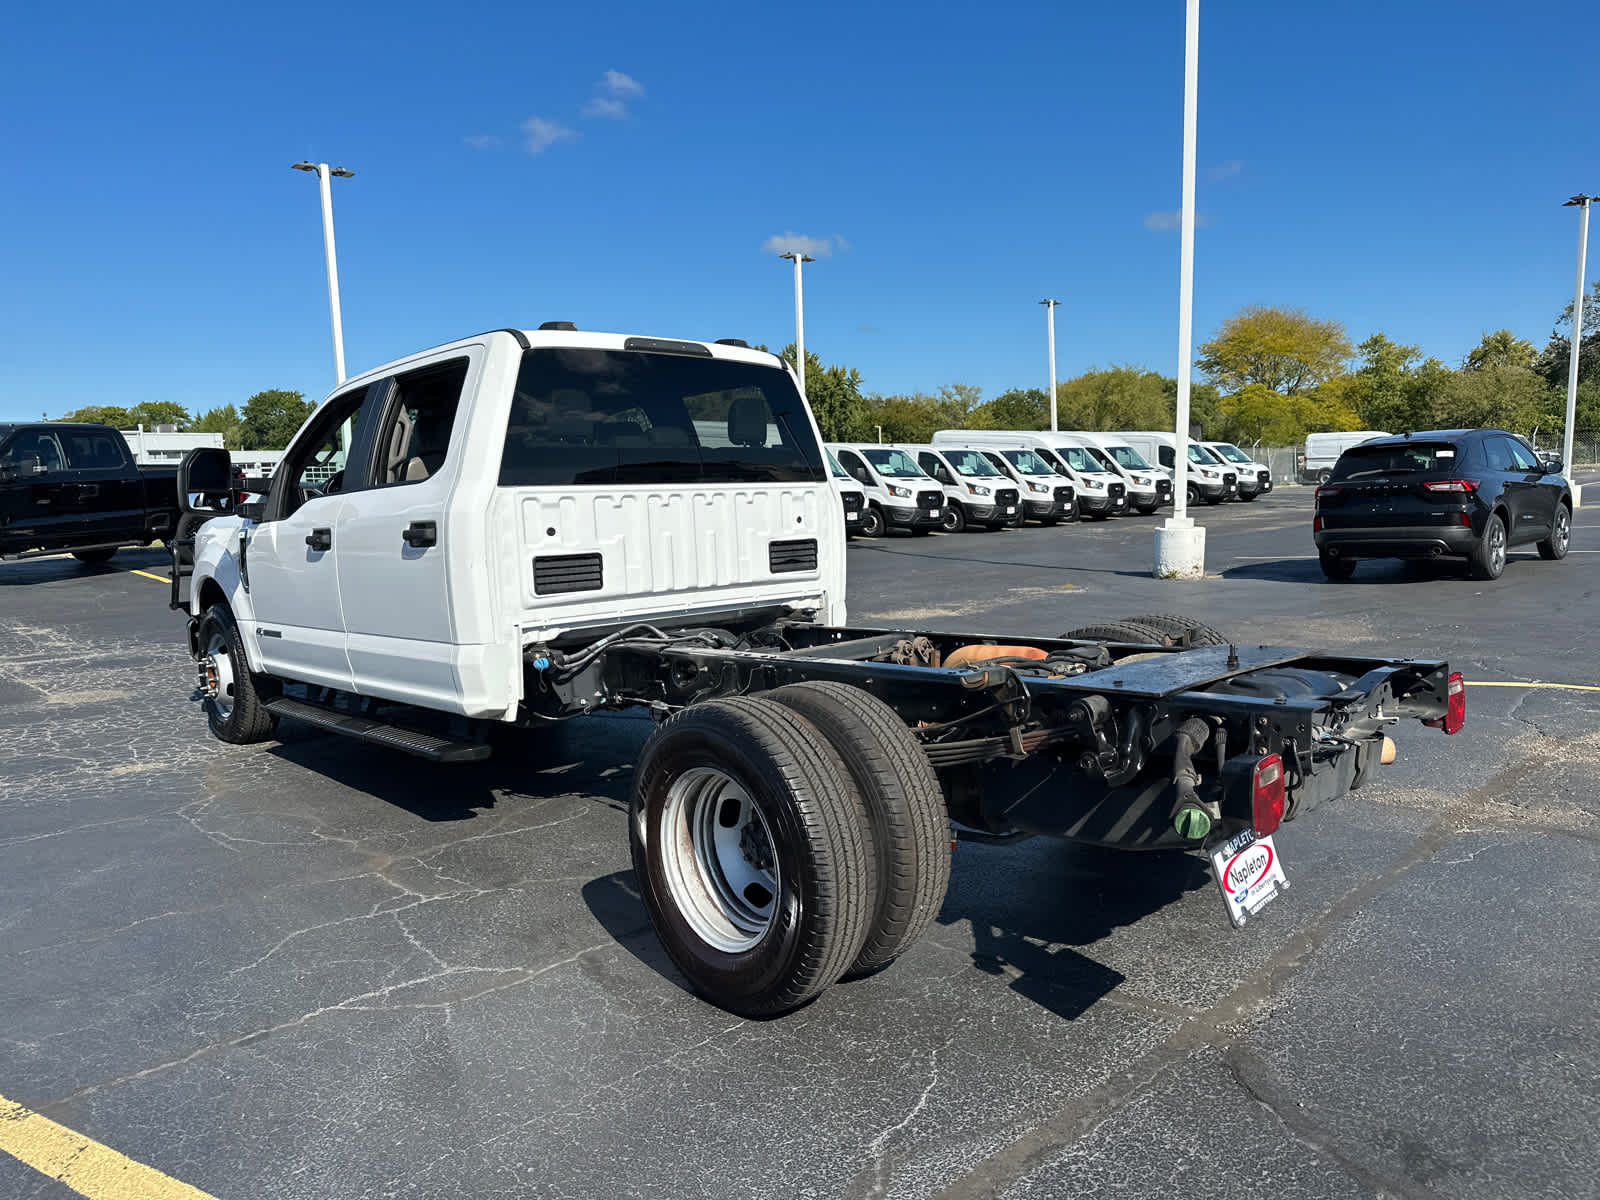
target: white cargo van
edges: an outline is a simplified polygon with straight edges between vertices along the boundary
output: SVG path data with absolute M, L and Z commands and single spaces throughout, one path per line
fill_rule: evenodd
M 1083 447 L 1068 435 L 1043 431 L 945 430 L 934 433 L 932 440 L 933 445 L 965 444 L 978 449 L 1031 449 L 1074 485 L 1079 514 L 1097 520 L 1128 512 L 1127 485 L 1119 476 L 1110 472 Z
M 1372 439 L 1391 435 L 1383 431 L 1367 430 L 1313 433 L 1306 436 L 1304 453 L 1300 456 L 1299 473 L 1302 482 L 1324 484 L 1330 479 L 1333 468 L 1339 457 L 1346 449 Z
M 1204 441 L 1200 443 L 1216 457 L 1236 471 L 1238 478 L 1238 498 L 1245 501 L 1252 501 L 1260 495 L 1269 493 L 1273 486 L 1270 468 L 1265 464 L 1253 460 L 1235 444 L 1227 442 Z
M 828 463 L 831 480 L 835 489 L 840 494 L 847 536 L 853 536 L 860 531 L 865 506 L 865 493 L 831 452 L 824 451 Z
M 945 492 L 941 485 L 922 470 L 912 455 L 895 447 L 871 444 L 831 443 L 826 446 L 864 490 L 866 500 L 859 532 L 864 536 L 880 537 L 890 528 L 904 529 L 916 535 L 925 535 L 940 527 L 944 521 Z
M 1202 500 L 1210 505 L 1238 495 L 1238 474 L 1192 438 L 1188 442 L 1187 503 L 1196 504 Z M 1176 468 L 1176 434 L 1164 431 L 1119 431 L 1117 435 L 1147 459 L 1171 470 Z
M 942 529 L 946 532 L 960 532 L 974 524 L 995 531 L 1017 522 L 1020 511 L 1020 489 L 978 449 L 924 445 L 908 445 L 900 447 L 916 457 L 919 466 L 943 486 L 946 500 Z
M 1073 431 L 1073 435 L 1098 455 L 1123 478 L 1127 486 L 1130 505 L 1142 514 L 1154 513 L 1161 505 L 1171 505 L 1173 499 L 1171 474 L 1152 464 L 1114 433 L 1087 431 Z
M 1037 452 L 1024 448 L 997 449 L 980 447 L 980 452 L 1017 483 L 1022 497 L 1022 508 L 1025 518 L 1039 521 L 1043 526 L 1074 520 L 1077 515 L 1076 490 Z

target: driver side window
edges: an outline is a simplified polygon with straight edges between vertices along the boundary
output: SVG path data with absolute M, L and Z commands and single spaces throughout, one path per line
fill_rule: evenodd
M 339 492 L 345 483 L 345 469 L 353 448 L 361 414 L 368 389 L 364 386 L 331 400 L 317 415 L 313 423 L 291 448 L 279 469 L 287 487 L 287 494 L 279 515 L 286 518 L 309 500 Z

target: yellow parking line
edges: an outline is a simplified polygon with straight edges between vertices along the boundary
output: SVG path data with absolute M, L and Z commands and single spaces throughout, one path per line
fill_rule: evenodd
M 133 569 L 128 572 L 137 575 L 163 583 L 170 583 L 170 577 L 157 575 L 141 570 Z
M 1469 687 L 1493 687 L 1568 690 L 1594 692 L 1600 692 L 1600 686 L 1541 682 L 1495 681 L 1466 681 Z
M 91 1200 L 215 1200 L 209 1194 L 176 1180 L 54 1122 L 0 1095 L 0 1150 Z

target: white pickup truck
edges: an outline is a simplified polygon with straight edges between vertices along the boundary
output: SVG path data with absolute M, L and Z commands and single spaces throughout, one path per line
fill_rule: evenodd
M 298 721 L 445 764 L 488 756 L 494 729 L 535 728 L 609 709 L 642 708 L 660 721 L 636 759 L 629 831 L 641 896 L 666 949 L 696 992 L 738 1014 L 777 1014 L 801 1005 L 841 978 L 886 966 L 935 919 L 948 881 L 951 836 L 990 843 L 1040 834 L 1132 850 L 1187 848 L 1209 857 L 1225 911 L 1240 926 L 1277 893 L 1284 877 L 1270 838 L 1280 823 L 1361 784 L 1393 750 L 1385 731 L 1407 716 L 1456 732 L 1465 718 L 1464 688 L 1442 661 L 1359 658 L 1229 642 L 1197 621 L 1151 614 L 1044 638 L 845 626 L 845 533 L 817 428 L 784 361 L 738 344 L 586 333 L 553 323 L 534 331 L 498 330 L 426 351 L 357 376 L 323 402 L 292 441 L 263 501 L 239 503 L 226 450 L 194 450 L 179 471 L 185 527 L 173 541 L 173 606 L 187 611 L 200 700 L 214 735 L 231 744 L 268 740 L 280 720 Z

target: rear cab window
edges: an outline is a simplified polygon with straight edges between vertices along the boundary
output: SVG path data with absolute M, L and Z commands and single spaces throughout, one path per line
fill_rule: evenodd
M 775 482 L 826 483 L 828 471 L 803 403 L 788 373 L 779 367 L 713 357 L 625 350 L 539 347 L 524 352 L 509 418 L 498 478 L 500 486 L 558 486 Z
M 98 430 L 64 430 L 60 439 L 65 451 L 66 464 L 74 470 L 119 470 L 125 467 L 129 460 L 126 443 L 119 434 Z
M 1453 474 L 1464 456 L 1457 443 L 1446 441 L 1418 441 L 1395 444 L 1367 444 L 1347 449 L 1340 457 L 1331 473 L 1331 481 L 1370 479 L 1407 474 Z

